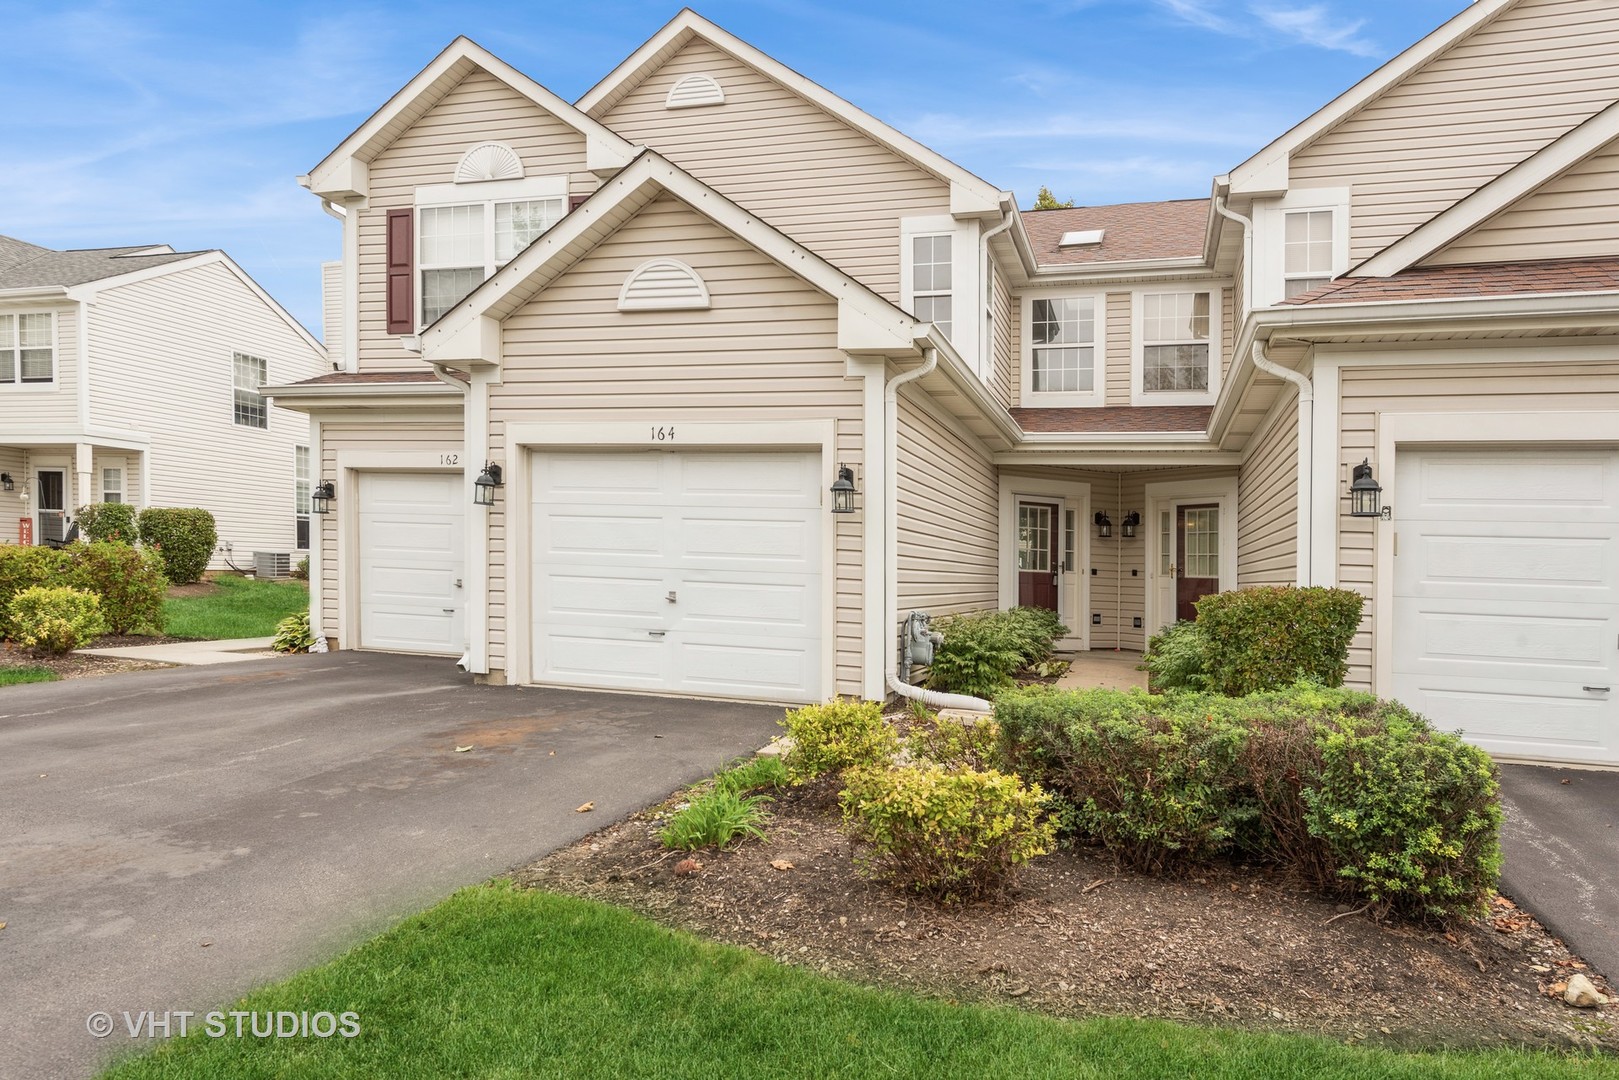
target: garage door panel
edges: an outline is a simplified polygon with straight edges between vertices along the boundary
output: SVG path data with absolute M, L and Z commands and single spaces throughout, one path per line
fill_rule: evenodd
M 680 625 L 693 631 L 786 634 L 812 640 L 815 634 L 805 632 L 820 625 L 820 583 L 807 577 L 798 583 L 775 581 L 764 583 L 744 578 L 730 581 L 684 581 L 679 594 L 681 603 Z
M 667 605 L 665 576 L 656 569 L 637 572 L 628 568 L 614 569 L 558 564 L 546 576 L 540 599 L 542 613 L 547 623 L 562 622 L 576 616 L 633 620 L 633 625 L 644 628 L 661 624 Z
M 455 656 L 465 649 L 463 488 L 458 474 L 366 472 L 357 476 L 359 620 L 357 643 L 363 648 Z
M 686 453 L 679 456 L 677 490 L 684 505 L 741 505 L 759 507 L 817 508 L 821 504 L 818 462 L 803 455 L 752 456 L 741 458 L 733 454 Z
M 1467 610 L 1416 610 L 1409 604 L 1396 608 L 1400 626 L 1408 628 L 1411 648 L 1396 666 L 1397 671 L 1437 671 L 1456 664 L 1489 665 L 1491 670 L 1479 671 L 1479 677 L 1510 679 L 1529 677 L 1512 669 L 1519 667 L 1545 669 L 1550 667 L 1590 673 L 1606 671 L 1616 623 L 1595 607 L 1590 618 L 1556 612 L 1554 605 L 1539 605 L 1544 613 Z
M 813 570 L 810 561 L 817 537 L 809 535 L 806 518 L 802 512 L 791 512 L 792 516 L 763 519 L 764 511 L 758 511 L 753 521 L 683 515 L 679 517 L 674 534 L 675 548 L 671 553 L 678 566 L 718 566 L 742 568 L 752 564 L 785 572 L 807 572 Z
M 1618 570 L 1610 560 L 1611 537 L 1602 535 L 1547 537 L 1486 537 L 1459 535 L 1419 522 L 1402 524 L 1402 530 L 1419 538 L 1401 551 L 1409 587 L 1422 587 L 1428 595 L 1447 588 L 1455 595 L 1475 595 L 1478 588 L 1523 593 L 1540 590 L 1560 591 L 1576 601 L 1595 602 L 1589 590 L 1614 591 Z
M 726 696 L 761 696 L 773 690 L 781 697 L 790 699 L 815 678 L 816 657 L 806 643 L 777 642 L 768 644 L 695 639 L 670 642 L 678 667 L 679 688 L 689 693 L 708 693 Z
M 1527 680 L 1495 689 L 1482 688 L 1474 679 L 1396 677 L 1395 696 L 1429 717 L 1463 717 L 1464 722 L 1435 721 L 1441 728 L 1458 727 L 1468 740 L 1496 755 L 1605 764 L 1619 758 L 1613 726 L 1608 720 L 1609 702 L 1562 682 L 1536 682 Z
M 461 648 L 453 633 L 455 621 L 450 615 L 427 612 L 415 605 L 398 605 L 384 601 L 362 605 L 362 625 L 368 629 L 363 639 L 366 648 L 412 652 L 432 652 L 446 655 L 460 652 Z
M 549 659 L 550 673 L 557 678 L 565 677 L 581 685 L 657 689 L 664 684 L 664 643 L 651 640 L 644 632 L 638 634 L 627 630 L 618 632 L 601 628 L 562 624 L 546 635 L 541 645 Z
M 461 489 L 461 478 L 455 474 L 431 474 L 373 472 L 364 474 L 360 481 L 363 512 L 408 515 L 424 510 L 432 513 L 441 512 L 450 507 L 458 500 Z
M 660 494 L 665 486 L 665 454 L 648 453 L 576 454 L 547 456 L 539 462 L 536 472 L 536 493 L 553 502 L 570 502 L 575 495 L 597 502 Z
M 1532 504 L 1562 520 L 1614 520 L 1619 469 L 1600 452 L 1582 451 L 1523 452 L 1509 451 L 1435 454 L 1424 457 L 1419 466 L 1419 502 L 1405 507 L 1421 517 L 1487 521 L 1516 518 L 1525 504 Z
M 666 523 L 663 515 L 631 512 L 611 512 L 567 506 L 557 506 L 544 516 L 545 526 L 538 532 L 536 550 L 552 557 L 565 557 L 586 554 L 596 557 L 607 556 L 639 560 L 660 559 L 664 551 Z

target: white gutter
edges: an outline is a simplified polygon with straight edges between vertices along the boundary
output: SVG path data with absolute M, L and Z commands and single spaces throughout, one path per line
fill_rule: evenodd
M 899 628 L 898 607 L 897 503 L 894 497 L 897 456 L 897 404 L 900 387 L 928 376 L 938 367 L 939 355 L 937 346 L 926 347 L 924 362 L 916 368 L 897 375 L 887 381 L 884 391 L 885 458 L 889 497 L 884 502 L 883 556 L 885 571 L 883 634 L 892 640 Z M 896 641 L 890 640 L 886 648 L 886 683 L 891 690 L 905 698 L 920 701 L 934 708 L 953 708 L 988 713 L 992 708 L 990 703 L 978 698 L 927 691 L 901 681 L 898 672 L 898 650 Z
M 1254 252 L 1253 223 L 1250 218 L 1240 215 L 1229 209 L 1222 196 L 1216 196 L 1212 201 L 1212 207 L 1217 214 L 1236 223 L 1243 228 L 1243 241 L 1244 293 L 1242 299 L 1242 310 L 1245 314 L 1253 309 Z

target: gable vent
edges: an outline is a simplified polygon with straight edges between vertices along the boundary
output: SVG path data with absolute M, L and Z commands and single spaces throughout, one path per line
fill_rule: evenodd
M 673 109 L 722 104 L 725 100 L 724 93 L 719 83 L 709 75 L 699 73 L 685 76 L 676 82 L 669 92 L 666 99 L 666 108 Z
M 454 173 L 454 182 L 461 183 L 516 179 L 522 178 L 524 174 L 522 162 L 516 152 L 506 144 L 491 142 L 474 146 L 464 154 Z
M 618 305 L 619 310 L 652 310 L 707 309 L 710 305 L 710 297 L 703 279 L 689 266 L 674 259 L 654 259 L 643 263 L 628 276 L 621 290 Z

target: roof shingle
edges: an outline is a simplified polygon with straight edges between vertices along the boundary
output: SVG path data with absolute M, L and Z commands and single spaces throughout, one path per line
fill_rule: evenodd
M 70 287 L 134 272 L 143 269 L 192 258 L 205 252 L 166 252 L 149 255 L 135 255 L 130 253 L 151 250 L 155 245 L 145 245 L 60 251 L 44 248 L 10 237 L 0 236 L 0 290 L 51 287 Z
M 1203 254 L 1209 207 L 1207 198 L 1161 202 L 1135 203 L 1022 212 L 1022 220 L 1039 265 L 1073 265 L 1150 259 L 1193 258 Z M 1066 231 L 1106 230 L 1101 244 L 1061 248 L 1058 243 Z
M 1412 268 L 1386 278 L 1342 278 L 1281 302 L 1287 305 L 1323 305 L 1470 298 L 1574 292 L 1619 291 L 1619 256 L 1510 263 Z
M 1012 408 L 1009 412 L 1025 433 L 1199 433 L 1207 430 L 1212 406 L 1109 406 L 1081 408 Z

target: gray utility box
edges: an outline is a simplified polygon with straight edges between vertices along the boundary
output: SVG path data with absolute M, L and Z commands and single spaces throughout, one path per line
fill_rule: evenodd
M 284 579 L 290 577 L 291 567 L 291 555 L 287 553 L 265 552 L 254 552 L 254 576 L 262 580 Z

